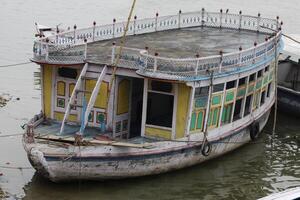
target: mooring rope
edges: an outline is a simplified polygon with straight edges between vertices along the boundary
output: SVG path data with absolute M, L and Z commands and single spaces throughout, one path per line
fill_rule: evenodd
M 32 63 L 31 61 L 27 62 L 24 62 L 11 64 L 5 65 L 0 65 L 0 68 L 11 67 L 17 66 L 24 65 Z

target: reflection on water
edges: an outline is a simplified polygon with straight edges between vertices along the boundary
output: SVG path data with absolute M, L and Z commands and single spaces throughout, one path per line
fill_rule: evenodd
M 26 199 L 56 199 L 62 197 L 65 199 L 124 199 L 151 199 L 155 198 L 160 199 L 252 199 L 261 197 L 273 192 L 280 191 L 300 185 L 300 162 L 298 158 L 300 157 L 299 147 L 300 143 L 299 130 L 299 125 L 296 124 L 297 119 L 280 113 L 278 121 L 278 132 L 272 142 L 271 136 L 266 133 L 272 126 L 272 115 L 263 134 L 256 143 L 249 144 L 229 154 L 211 161 L 190 168 L 156 176 L 116 181 L 94 182 L 52 183 L 35 174 L 31 182 L 27 184 L 24 188 Z

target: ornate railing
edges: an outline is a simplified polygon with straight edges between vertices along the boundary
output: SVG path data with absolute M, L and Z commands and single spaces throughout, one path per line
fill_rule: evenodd
M 271 19 L 263 18 L 259 15 L 255 16 L 242 15 L 242 13 L 236 14 L 231 14 L 222 12 L 206 12 L 203 8 L 201 12 L 181 13 L 174 15 L 160 17 L 157 13 L 155 18 L 143 19 L 139 20 L 135 17 L 129 24 L 127 35 L 134 35 L 181 28 L 192 27 L 217 27 L 234 29 L 239 30 L 243 30 L 258 31 L 271 34 L 275 31 L 278 32 L 280 28 L 279 19 Z M 87 48 L 88 43 L 122 37 L 125 27 L 126 22 L 116 23 L 114 19 L 113 24 L 98 26 L 94 23 L 92 27 L 83 29 L 78 29 L 75 25 L 73 30 L 57 34 L 46 38 L 42 38 L 35 41 L 33 51 L 33 60 L 37 62 L 64 64 L 70 64 L 83 63 L 86 58 Z M 221 56 L 214 56 L 212 57 L 200 58 L 196 61 L 193 59 L 183 59 L 157 58 L 158 70 L 162 72 L 167 71 L 172 74 L 175 69 L 187 74 L 191 74 L 193 70 L 200 71 L 207 68 L 216 67 L 220 65 Z M 233 66 L 239 63 L 239 56 L 241 56 L 242 63 L 250 61 L 254 53 L 254 47 L 252 49 L 222 56 L 222 65 L 228 68 Z M 153 64 L 154 67 L 154 57 L 143 53 L 132 55 L 135 59 L 128 60 L 124 54 L 120 61 L 124 64 L 128 62 L 134 65 L 138 64 L 132 60 L 138 60 L 139 63 L 146 59 L 148 64 L 145 68 L 150 71 Z M 272 39 L 266 42 L 257 46 L 256 50 L 272 44 Z M 140 58 L 136 58 L 136 56 L 141 56 Z M 131 68 L 136 66 L 127 66 Z
M 207 57 L 182 59 L 161 57 L 157 55 L 149 55 L 148 51 L 144 50 L 140 50 L 140 57 L 139 62 L 141 63 L 141 67 L 137 73 L 146 76 L 159 78 L 163 79 L 180 80 L 188 80 L 196 79 L 200 76 L 206 76 L 206 70 L 214 70 L 216 74 L 220 73 L 238 71 L 246 67 L 253 66 L 255 64 L 259 64 L 270 59 L 275 59 L 275 45 L 278 51 L 277 54 L 278 55 L 279 50 L 283 48 L 281 40 L 281 34 L 280 30 L 277 34 L 269 38 L 264 42 L 260 44 L 256 44 L 251 48 L 244 50 L 240 49 L 239 51 L 231 53 L 223 54 L 221 51 L 219 55 Z

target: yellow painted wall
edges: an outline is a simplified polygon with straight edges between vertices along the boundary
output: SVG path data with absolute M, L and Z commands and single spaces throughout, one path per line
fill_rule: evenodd
M 126 113 L 128 113 L 129 109 L 129 104 L 130 86 L 130 81 L 126 79 L 125 79 L 121 81 L 120 82 L 118 87 L 117 108 L 117 113 L 118 115 Z
M 147 124 L 145 130 L 145 135 L 148 136 L 157 137 L 167 139 L 171 139 L 171 134 L 172 136 L 171 130 L 160 129 L 160 128 L 147 127 Z
M 59 121 L 62 121 L 64 117 L 64 113 L 59 112 L 55 112 L 54 114 L 54 118 Z M 74 115 L 69 115 L 68 121 L 75 122 L 77 122 L 77 115 L 72 114 Z
M 176 138 L 180 138 L 184 137 L 186 123 L 187 119 L 187 115 L 189 107 L 189 100 L 191 88 L 187 86 L 184 84 L 178 84 L 178 90 L 177 107 L 176 126 Z
M 43 82 L 43 110 L 46 118 L 51 118 L 51 111 L 52 103 L 51 105 L 52 93 L 52 69 L 53 67 L 48 65 L 44 65 L 42 66 L 41 66 L 43 70 L 42 78 Z
M 104 110 L 107 106 L 108 88 L 108 83 L 106 82 L 102 82 L 100 88 L 96 101 L 94 107 L 99 108 L 103 108 Z M 85 85 L 85 90 L 92 92 L 96 84 L 96 80 L 86 80 Z M 84 96 L 86 96 L 86 100 L 89 101 L 91 94 L 88 93 Z

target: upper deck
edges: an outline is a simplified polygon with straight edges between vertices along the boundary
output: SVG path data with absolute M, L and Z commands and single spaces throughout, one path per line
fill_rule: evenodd
M 225 29 L 205 27 L 192 27 L 190 28 L 176 29 L 132 36 L 128 36 L 126 39 L 125 47 L 129 48 L 136 49 L 136 54 L 147 47 L 150 54 L 158 53 L 160 57 L 177 58 L 195 58 L 196 53 L 201 57 L 205 57 L 217 55 L 221 50 L 225 53 L 231 53 L 237 51 L 241 47 L 245 49 L 253 47 L 255 42 L 259 43 L 263 43 L 268 35 L 269 34 L 253 32 L 245 30 L 238 31 L 231 29 Z M 116 45 L 120 46 L 120 38 L 115 38 L 117 39 L 94 42 L 87 45 L 87 61 L 93 63 L 105 64 L 110 65 L 111 63 L 111 58 L 112 44 L 114 41 Z
M 239 14 L 220 13 L 207 12 L 203 10 L 199 12 L 187 13 L 180 12 L 176 15 L 166 16 L 139 20 L 136 17 L 129 23 L 125 45 L 120 54 L 119 52 L 120 38 L 124 35 L 126 22 L 114 23 L 109 25 L 97 26 L 94 22 L 94 26 L 84 29 L 79 29 L 75 26 L 73 31 L 64 32 L 49 37 L 36 40 L 34 46 L 34 56 L 33 61 L 39 63 L 62 64 L 71 65 L 87 62 L 110 65 L 115 64 L 116 58 L 121 58 L 116 66 L 137 70 L 137 73 L 144 76 L 174 80 L 187 80 L 196 79 L 204 75 L 207 69 L 217 69 L 218 73 L 233 71 L 239 68 L 249 66 L 256 62 L 262 61 L 273 56 L 275 52 L 275 47 L 280 48 L 281 26 L 278 19 L 269 19 L 259 16 L 251 16 Z

